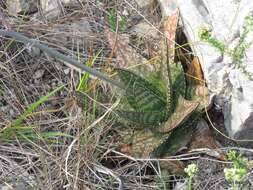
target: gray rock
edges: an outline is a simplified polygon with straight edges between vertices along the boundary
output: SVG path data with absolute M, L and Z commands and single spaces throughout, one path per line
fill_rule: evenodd
M 145 22 L 141 22 L 134 26 L 132 30 L 132 32 L 134 32 L 138 34 L 139 36 L 143 36 L 148 37 L 158 38 L 159 34 L 158 36 L 158 32 L 157 29 L 156 29 L 152 26 L 146 22 L 144 21 Z
M 70 72 L 70 68 L 66 68 L 65 70 L 64 68 L 64 72 L 67 76 Z
M 187 183 L 186 182 L 182 183 L 183 182 L 177 182 L 173 190 L 182 190 L 187 188 Z
M 16 116 L 15 115 L 15 111 L 12 109 L 9 110 L 9 115 L 12 117 Z
M 148 6 L 152 4 L 154 0 L 136 0 L 136 2 L 140 8 L 142 8 Z
M 36 71 L 32 77 L 34 79 L 38 79 L 42 77 L 44 75 L 45 71 L 44 69 L 40 69 Z
M 253 134 L 253 126 L 252 128 L 253 120 L 253 112 L 251 112 L 250 116 L 247 118 L 243 124 L 242 129 L 235 133 L 234 138 L 238 140 L 243 140 L 238 142 L 241 146 L 249 148 L 251 148 L 252 150 L 253 146 L 252 136 Z
M 27 14 L 27 13 L 31 13 L 35 11 L 37 11 L 37 1 L 35 0 L 7 0 L 6 4 L 7 6 L 8 12 L 11 16 L 12 15 L 16 16 L 18 13 L 23 12 Z
M 40 0 L 40 3 L 42 12 L 47 19 L 49 20 L 57 18 L 61 13 L 62 11 L 62 9 L 65 4 L 68 4 L 75 1 L 73 0 Z
M 31 49 L 30 53 L 32 57 L 39 57 L 41 53 L 41 50 L 39 48 L 32 46 Z
M 212 35 L 217 39 L 224 42 L 230 50 L 237 46 L 245 24 L 245 17 L 253 11 L 253 0 L 241 0 L 239 4 L 233 0 L 219 1 L 221 0 L 194 0 L 190 1 L 180 0 L 174 0 L 170 1 L 166 0 L 159 0 L 161 5 L 164 17 L 169 15 L 177 7 L 179 7 L 183 25 L 184 31 L 187 36 L 189 42 L 192 46 L 195 55 L 199 57 L 208 86 L 210 92 L 216 95 L 216 103 L 222 108 L 224 116 L 226 128 L 232 138 L 238 131 L 242 130 L 246 122 L 246 125 L 252 116 L 253 97 L 253 81 L 249 80 L 248 74 L 253 76 L 253 47 L 251 46 L 246 49 L 245 55 L 242 59 L 242 64 L 238 67 L 239 63 L 234 61 L 228 53 L 221 54 L 217 49 L 208 43 L 201 41 L 198 34 L 200 29 L 204 26 L 210 26 L 212 29 Z M 252 33 L 251 31 L 246 39 L 246 43 L 252 41 Z M 247 74 L 243 73 L 242 66 L 249 73 Z M 252 122 L 250 125 L 253 127 Z

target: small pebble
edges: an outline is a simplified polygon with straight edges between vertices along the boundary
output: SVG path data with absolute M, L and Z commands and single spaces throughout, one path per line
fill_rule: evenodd
M 38 79 L 42 77 L 44 74 L 45 70 L 44 69 L 41 69 L 37 70 L 34 74 L 32 78 L 34 79 Z
M 64 69 L 64 72 L 67 76 L 70 72 L 70 68 L 66 68 L 68 69 Z
M 15 114 L 14 110 L 12 109 L 11 110 L 10 108 L 9 113 L 12 118 Z
M 40 80 L 36 79 L 34 79 L 34 84 L 38 85 L 39 83 L 40 85 Z

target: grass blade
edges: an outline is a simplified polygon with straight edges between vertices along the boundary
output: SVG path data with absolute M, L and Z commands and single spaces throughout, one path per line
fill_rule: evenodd
M 30 105 L 25 112 L 18 117 L 13 123 L 12 126 L 19 127 L 21 127 L 21 125 L 24 119 L 30 114 L 39 106 L 46 101 L 57 92 L 62 89 L 65 85 L 62 85 L 46 95 L 42 97 L 37 101 Z

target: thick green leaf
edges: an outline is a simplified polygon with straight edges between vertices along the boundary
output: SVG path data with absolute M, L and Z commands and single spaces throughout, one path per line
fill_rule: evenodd
M 118 73 L 119 76 L 122 82 L 126 85 L 126 89 L 125 89 L 128 102 L 135 110 L 140 111 L 157 111 L 165 108 L 166 106 L 166 95 L 159 90 L 158 88 L 148 81 L 132 72 L 124 69 L 117 69 Z
M 151 157 L 157 157 L 172 156 L 176 154 L 179 150 L 180 149 L 186 146 L 190 141 L 192 137 L 193 130 L 193 126 L 182 126 L 173 130 L 170 136 L 156 149 L 152 152 Z
M 159 157 L 172 156 L 176 154 L 179 150 L 187 145 L 191 140 L 193 135 L 196 130 L 196 125 L 199 120 L 201 113 L 199 112 L 194 112 L 191 116 L 177 127 L 172 130 L 168 138 L 156 149 L 152 152 L 151 156 L 154 157 Z
M 186 91 L 186 83 L 185 78 L 184 71 L 181 64 L 173 64 L 171 65 L 172 75 L 172 80 L 173 98 L 173 112 L 176 107 L 177 107 L 179 98 L 180 96 L 185 97 Z
M 117 110 L 116 112 L 120 117 L 125 119 L 133 123 L 143 125 L 158 125 L 164 122 L 168 119 L 168 114 L 166 110 L 161 111 L 143 112 L 128 111 L 122 110 Z
M 164 78 L 161 71 L 159 70 L 160 71 L 155 71 L 151 73 L 149 73 L 148 77 L 147 75 L 147 80 L 155 86 L 164 94 L 166 94 L 166 83 L 164 82 Z

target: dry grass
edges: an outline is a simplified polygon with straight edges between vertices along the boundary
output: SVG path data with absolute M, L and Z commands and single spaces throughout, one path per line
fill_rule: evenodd
M 0 180 L 1 186 L 7 186 L 11 189 L 119 189 L 173 189 L 177 182 L 185 182 L 184 176 L 165 173 L 161 170 L 160 165 L 162 161 L 172 159 L 182 160 L 186 163 L 195 162 L 202 168 L 200 176 L 196 178 L 194 185 L 195 189 L 217 189 L 227 185 L 222 174 L 225 164 L 216 160 L 209 160 L 204 156 L 197 154 L 180 155 L 176 157 L 161 159 L 136 159 L 118 152 L 115 142 L 119 131 L 112 120 L 108 116 L 117 102 L 113 101 L 103 102 L 104 106 L 108 108 L 106 113 L 97 117 L 89 111 L 83 111 L 71 95 L 78 85 L 81 75 L 73 68 L 65 65 L 34 49 L 11 40 L 0 38 L 1 51 L 0 56 L 0 118 L 1 132 L 11 127 L 11 123 L 26 110 L 28 106 L 61 85 L 65 85 L 64 89 L 58 92 L 42 104 L 24 121 L 24 125 L 32 128 L 33 139 L 25 135 L 21 140 L 15 131 L 11 136 L 0 138 Z M 83 61 L 93 57 L 98 51 L 103 50 L 96 60 L 95 66 L 103 69 L 103 64 L 114 64 L 115 60 L 110 57 L 111 50 L 104 34 L 104 29 L 107 24 L 106 19 L 109 9 L 115 7 L 122 12 L 126 9 L 131 16 L 143 16 L 149 22 L 153 22 L 158 17 L 147 17 L 145 12 L 140 9 L 134 1 L 104 1 L 87 1 L 64 8 L 64 15 L 53 21 L 47 21 L 42 17 L 38 19 L 6 18 L 12 28 L 38 39 L 66 54 L 78 56 Z M 86 20 L 90 25 L 91 32 L 85 35 L 74 27 L 69 27 L 72 23 L 82 19 Z M 48 138 L 40 135 L 44 132 L 48 133 L 57 131 L 73 136 L 55 136 Z M 41 77 L 36 77 L 40 72 L 44 72 Z M 94 97 L 93 105 L 97 104 L 95 96 Z M 94 93 L 94 88 L 90 88 L 90 92 Z M 105 94 L 107 89 L 103 89 Z

